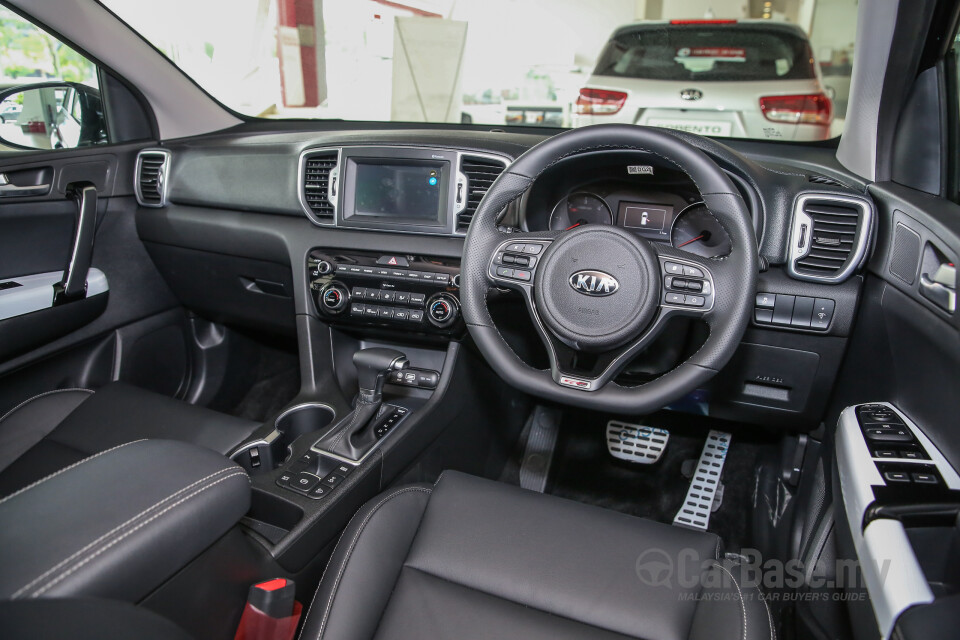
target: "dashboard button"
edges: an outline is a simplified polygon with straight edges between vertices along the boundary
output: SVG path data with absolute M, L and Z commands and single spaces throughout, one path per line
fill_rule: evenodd
M 410 312 L 404 309 L 399 309 L 394 311 L 393 319 L 400 321 L 405 321 L 409 320 Z
M 805 328 L 810 327 L 814 303 L 814 298 L 798 296 L 795 301 L 791 325 L 797 327 L 801 327 Z
M 816 298 L 810 326 L 814 329 L 823 330 L 828 329 L 831 322 L 835 307 L 835 300 Z
M 382 319 L 393 319 L 394 315 L 394 309 L 387 307 L 378 307 L 378 316 Z
M 365 299 L 366 292 L 366 288 L 357 287 L 352 288 L 352 297 L 355 299 L 361 300 Z
M 391 266 L 407 267 L 409 264 L 406 258 L 402 256 L 385 255 L 378 258 L 377 263 L 378 265 Z
M 392 291 L 382 290 L 379 297 L 380 300 L 386 302 L 394 302 L 396 299 L 396 292 Z
M 938 482 L 937 476 L 931 473 L 911 473 L 913 482 L 917 483 L 926 484 L 937 484 Z
M 762 324 L 768 324 L 772 323 L 773 315 L 773 309 L 766 309 L 756 308 L 755 311 L 755 319 L 757 323 Z
M 401 304 L 408 304 L 410 301 L 410 293 L 406 292 L 396 292 L 396 303 Z
M 378 316 L 379 312 L 379 308 L 374 305 L 367 305 L 365 311 L 366 316 Z
M 449 275 L 444 273 L 442 274 L 437 273 L 439 274 L 434 274 L 434 281 L 441 284 L 447 284 L 450 280 Z
M 353 304 L 351 307 L 351 315 L 356 316 L 361 316 L 365 314 L 366 310 L 366 306 L 362 304 Z
M 773 324 L 784 325 L 790 325 L 792 319 L 795 300 L 795 296 L 789 295 L 777 294 L 773 314 Z
M 367 301 L 378 301 L 380 293 L 378 289 L 365 289 L 365 295 L 363 299 Z
M 884 478 L 888 481 L 898 483 L 910 483 L 911 481 L 910 475 L 908 473 L 900 471 L 888 471 L 884 473 Z
M 776 294 L 768 293 L 757 293 L 756 298 L 755 306 L 761 308 L 766 308 L 773 309 L 775 305 Z
M 410 321 L 417 323 L 422 322 L 423 318 L 424 312 L 419 310 L 410 311 Z
M 410 304 L 417 306 L 423 306 L 426 298 L 425 294 L 417 293 L 412 293 L 410 296 Z

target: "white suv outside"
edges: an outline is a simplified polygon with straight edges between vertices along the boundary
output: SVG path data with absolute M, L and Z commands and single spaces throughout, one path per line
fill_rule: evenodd
M 807 141 L 829 139 L 833 107 L 824 89 L 819 69 L 804 31 L 793 25 L 762 20 L 676 20 L 668 22 L 643 22 L 619 27 L 610 37 L 586 86 L 582 89 L 574 107 L 573 126 L 615 122 L 664 127 L 710 136 Z

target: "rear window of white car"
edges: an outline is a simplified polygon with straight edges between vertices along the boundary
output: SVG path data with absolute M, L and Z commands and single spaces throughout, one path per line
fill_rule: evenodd
M 808 40 L 785 30 L 747 28 L 732 26 L 663 25 L 622 32 L 607 42 L 593 74 L 598 75 L 660 80 L 743 81 L 748 80 L 809 79 L 815 77 L 813 57 Z

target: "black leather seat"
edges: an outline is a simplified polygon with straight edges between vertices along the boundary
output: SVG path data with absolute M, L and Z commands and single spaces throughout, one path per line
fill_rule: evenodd
M 115 381 L 97 390 L 73 389 L 52 391 L 27 400 L 0 417 L 0 496 L 8 495 L 35 481 L 89 456 L 135 440 L 155 438 L 185 441 L 225 454 L 249 437 L 259 424 L 216 412 Z
M 639 638 L 646 640 L 750 640 L 775 638 L 774 623 L 761 592 L 744 584 L 736 565 L 722 560 L 719 538 L 448 471 L 435 486 L 417 485 L 400 488 L 371 501 L 356 514 L 337 545 L 306 618 L 301 639 L 438 638 L 476 639 Z

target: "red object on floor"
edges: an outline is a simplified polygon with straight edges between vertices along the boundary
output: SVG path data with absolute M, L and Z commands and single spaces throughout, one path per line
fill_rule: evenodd
M 295 584 L 290 580 L 278 578 L 253 585 L 250 589 L 247 603 L 245 607 L 234 640 L 293 640 L 302 611 L 302 605 L 294 600 Z

